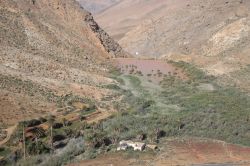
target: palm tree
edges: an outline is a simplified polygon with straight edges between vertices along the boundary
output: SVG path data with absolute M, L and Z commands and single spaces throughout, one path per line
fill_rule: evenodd
M 48 119 L 48 121 L 50 128 L 50 140 L 51 148 L 53 151 L 53 125 L 55 121 L 55 117 L 51 115 L 50 115 Z
M 22 125 L 22 135 L 23 139 L 22 137 L 23 141 L 23 156 L 25 160 L 26 156 L 26 142 L 25 131 L 27 124 L 27 122 L 26 121 L 21 121 L 23 122 L 20 122 L 21 127 Z
M 65 127 L 67 122 L 66 118 L 64 118 L 62 119 L 63 127 Z

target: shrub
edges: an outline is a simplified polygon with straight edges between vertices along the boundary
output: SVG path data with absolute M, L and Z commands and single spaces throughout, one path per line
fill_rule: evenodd
M 104 88 L 115 90 L 120 90 L 121 89 L 118 85 L 114 84 L 107 84 L 109 85 L 105 85 Z
M 27 121 L 27 127 L 33 127 L 41 124 L 41 121 L 36 119 L 31 119 L 33 120 Z
M 63 127 L 63 123 L 54 123 L 53 126 L 54 129 L 59 129 Z
M 46 119 L 42 117 L 40 117 L 39 120 L 42 124 L 43 123 L 47 122 L 47 119 Z
M 22 160 L 16 165 L 25 166 L 31 166 L 35 165 L 46 166 L 59 166 L 64 165 L 70 162 L 71 161 L 77 156 L 83 153 L 84 153 L 84 142 L 82 138 L 81 137 L 76 139 L 71 139 L 68 144 L 64 148 L 52 155 L 39 155 L 30 157 L 28 160 Z
M 27 153 L 30 155 L 35 155 L 49 153 L 50 151 L 50 150 L 43 142 L 39 141 L 35 142 L 28 142 L 27 145 Z
M 53 138 L 53 142 L 61 141 L 65 139 L 66 137 L 63 135 L 54 135 Z

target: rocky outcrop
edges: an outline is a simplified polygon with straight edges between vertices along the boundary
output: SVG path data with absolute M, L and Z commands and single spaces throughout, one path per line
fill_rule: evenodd
M 100 27 L 94 19 L 91 13 L 87 13 L 85 17 L 85 21 L 96 35 L 99 39 L 107 52 L 111 53 L 114 57 L 126 57 L 129 55 L 123 51 L 120 45 L 116 42 L 101 28 Z

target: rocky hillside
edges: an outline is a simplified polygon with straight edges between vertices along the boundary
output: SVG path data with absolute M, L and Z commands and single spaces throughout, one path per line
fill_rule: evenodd
M 250 55 L 249 57 L 250 49 L 250 15 L 250 1 L 244 0 L 212 0 L 208 1 L 194 0 L 188 0 L 184 2 L 181 0 L 169 0 L 163 1 L 153 0 L 151 1 L 139 0 L 137 1 L 123 1 L 101 13 L 96 15 L 98 21 L 123 47 L 127 51 L 135 55 L 137 51 L 140 56 L 164 58 L 171 60 L 182 60 L 194 63 L 203 68 L 211 74 L 222 77 L 222 82 L 229 82 L 233 85 L 236 84 L 248 89 L 250 89 L 249 84 L 249 72 Z M 112 18 L 116 21 L 110 21 L 112 15 Z
M 125 35 L 120 42 L 124 46 L 131 52 L 138 51 L 144 54 L 160 56 L 172 53 L 178 53 L 188 55 L 193 53 L 196 54 L 211 56 L 215 56 L 220 54 L 233 47 L 241 45 L 243 47 L 248 45 L 247 43 L 249 28 L 249 18 L 248 14 L 250 10 L 250 5 L 249 1 L 241 1 L 237 0 L 229 1 L 224 0 L 214 1 L 216 0 L 208 1 L 193 0 L 183 3 L 180 1 L 174 1 L 171 5 L 165 6 L 165 13 L 162 13 L 162 17 L 158 19 L 152 19 L 144 22 Z
M 103 95 L 112 93 L 106 89 L 100 88 L 102 84 L 108 84 L 112 82 L 110 78 L 106 77 L 109 69 L 108 59 L 113 56 L 125 56 L 120 46 L 111 39 L 96 23 L 90 13 L 84 10 L 75 0 L 1 0 L 0 3 L 0 102 L 0 108 L 1 114 L 0 119 L 0 123 L 10 124 L 22 119 L 35 117 L 56 111 L 60 108 L 66 107 L 69 100 L 78 100 L 89 99 L 99 101 Z

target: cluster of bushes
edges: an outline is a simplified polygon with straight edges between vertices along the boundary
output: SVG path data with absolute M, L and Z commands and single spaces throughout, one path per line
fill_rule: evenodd
M 217 84 L 215 78 L 207 75 L 193 66 L 183 62 L 181 63 L 175 63 L 178 67 L 182 67 L 184 71 L 188 74 L 189 80 L 183 81 L 174 77 L 167 77 L 162 82 L 162 86 L 164 90 L 161 95 L 161 98 L 164 98 L 166 104 L 172 104 L 177 105 L 181 108 L 181 112 L 173 115 L 175 119 L 179 119 L 184 126 L 182 128 L 178 133 L 183 135 L 187 135 L 212 138 L 224 140 L 229 142 L 242 144 L 246 145 L 250 145 L 250 136 L 248 132 L 250 125 L 249 121 L 250 117 L 250 99 L 247 94 L 233 87 L 222 87 Z M 215 87 L 215 90 L 209 91 L 199 90 L 198 85 L 204 83 L 208 83 Z
M 113 118 L 109 120 L 104 122 L 103 125 L 104 130 L 108 135 L 109 138 L 113 138 L 111 139 L 116 141 L 126 139 L 124 140 L 133 139 L 141 135 L 150 142 L 156 142 L 158 141 L 160 137 L 165 136 L 165 134 L 158 134 L 160 133 L 164 133 L 166 132 L 162 129 L 166 121 L 166 119 L 163 120 L 160 115 L 153 114 L 151 115 L 145 116 L 142 114 L 138 115 L 137 113 L 133 112 L 129 113 L 125 113 L 117 115 Z
M 10 149 L 6 147 L 0 147 L 0 156 L 4 156 L 9 153 L 10 153 Z
M 191 64 L 181 61 L 179 62 L 169 61 L 169 63 L 170 63 L 177 67 L 178 68 L 182 69 L 183 72 L 188 76 L 189 80 L 194 81 L 201 81 L 199 82 L 203 81 L 208 82 L 213 81 L 217 78 L 211 75 L 208 75 L 203 71 L 199 69 L 195 66 Z
M 50 155 L 46 154 L 42 155 L 38 155 L 30 157 L 28 160 L 23 159 L 16 165 L 31 165 L 50 166 L 60 166 L 68 163 L 73 161 L 75 158 L 77 156 L 84 153 L 84 143 L 83 138 L 79 137 L 81 138 L 71 139 L 70 142 L 64 148 Z
M 46 119 L 43 118 L 39 119 L 33 119 L 25 122 L 28 124 L 25 126 L 29 127 L 33 127 L 41 124 L 47 121 Z
M 49 149 L 48 145 L 44 144 L 42 141 L 30 142 L 32 141 L 27 141 L 27 145 L 26 143 L 27 148 L 27 152 L 28 154 L 33 156 L 34 155 L 46 154 L 50 152 L 50 147 Z

